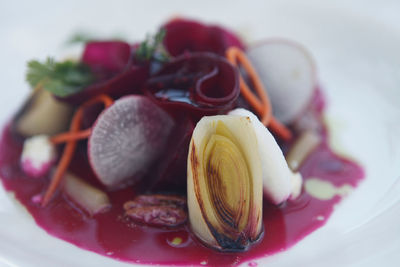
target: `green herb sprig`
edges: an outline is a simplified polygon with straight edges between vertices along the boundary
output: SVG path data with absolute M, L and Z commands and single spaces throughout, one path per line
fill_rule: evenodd
M 32 88 L 34 88 L 40 85 L 44 89 L 60 97 L 65 97 L 78 92 L 82 90 L 94 81 L 94 76 L 88 66 L 82 63 L 73 61 L 56 62 L 53 58 L 49 58 L 43 63 L 36 60 L 32 60 L 28 62 L 28 70 L 25 78 Z
M 163 63 L 168 61 L 170 59 L 170 55 L 166 50 L 163 44 L 164 39 L 166 34 L 166 29 L 161 29 L 153 36 L 147 36 L 143 43 L 142 41 L 136 51 L 136 58 L 140 61 L 155 61 Z

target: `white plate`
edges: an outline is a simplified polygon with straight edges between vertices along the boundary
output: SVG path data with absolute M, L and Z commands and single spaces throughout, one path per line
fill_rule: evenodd
M 86 29 L 107 36 L 117 33 L 125 33 L 131 40 L 143 38 L 147 32 L 154 32 L 157 26 L 171 16 L 180 14 L 223 24 L 242 33 L 247 39 L 252 40 L 268 37 L 287 37 L 303 43 L 313 54 L 317 62 L 319 79 L 328 98 L 327 120 L 332 132 L 332 142 L 337 150 L 356 159 L 366 168 L 367 176 L 358 188 L 337 207 L 327 224 L 304 239 L 287 251 L 256 261 L 259 265 L 278 266 L 378 266 L 400 266 L 400 57 L 400 5 L 395 1 L 351 1 L 338 1 L 329 5 L 324 1 L 306 1 L 301 4 L 296 1 L 181 1 L 114 1 L 110 2 L 90 1 L 70 1 L 63 3 L 56 1 L 32 1 L 3 3 L 0 9 L 0 52 L 1 90 L 0 123 L 4 124 L 21 103 L 29 90 L 24 80 L 25 64 L 28 59 L 35 58 L 42 59 L 49 55 L 60 55 L 64 39 L 78 29 Z M 9 266 L 132 266 L 82 250 L 50 236 L 38 227 L 24 210 L 0 189 L 0 265 Z

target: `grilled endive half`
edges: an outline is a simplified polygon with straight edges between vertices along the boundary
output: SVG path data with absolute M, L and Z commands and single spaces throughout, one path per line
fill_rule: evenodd
M 264 196 L 272 203 L 278 205 L 290 198 L 293 199 L 299 195 L 301 190 L 302 178 L 301 174 L 297 172 L 295 173 L 291 171 L 286 161 L 282 151 L 274 138 L 267 128 L 263 125 L 253 113 L 247 110 L 239 108 L 229 112 L 229 115 L 243 116 L 249 118 L 254 128 L 258 143 L 258 149 L 257 149 L 261 159 Z
M 188 208 L 190 225 L 195 235 L 208 246 L 223 251 L 246 250 L 250 244 L 259 238 L 263 230 L 262 223 L 262 172 L 256 135 L 249 118 L 237 116 L 221 115 L 217 116 L 204 117 L 199 121 L 194 130 L 189 148 L 188 163 Z

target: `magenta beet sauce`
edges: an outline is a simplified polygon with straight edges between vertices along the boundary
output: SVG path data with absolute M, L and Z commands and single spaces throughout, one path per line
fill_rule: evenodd
M 294 201 L 289 201 L 281 206 L 275 206 L 265 202 L 263 210 L 264 235 L 262 239 L 245 252 L 235 253 L 219 253 L 202 245 L 191 233 L 188 226 L 172 230 L 136 225 L 123 217 L 123 203 L 133 198 L 134 192 L 130 188 L 109 194 L 113 207 L 108 213 L 95 215 L 92 219 L 77 208 L 60 193 L 50 203 L 47 207 L 43 208 L 32 199 L 44 191 L 48 180 L 28 178 L 20 169 L 19 162 L 22 145 L 10 132 L 8 126 L 3 132 L 0 147 L 0 174 L 3 184 L 7 190 L 15 193 L 15 197 L 26 207 L 38 225 L 50 234 L 80 247 L 121 261 L 154 264 L 198 265 L 205 264 L 216 266 L 234 265 L 269 255 L 287 249 L 318 228 L 325 224 L 333 210 L 333 206 L 340 201 L 341 197 L 337 196 L 330 200 L 319 200 L 308 195 L 304 190 L 299 198 Z M 345 184 L 356 186 L 364 175 L 362 168 L 353 162 L 335 155 L 328 146 L 326 130 L 323 126 L 323 141 L 303 163 L 300 170 L 304 178 L 313 177 L 329 181 L 338 186 Z M 72 172 L 91 181 L 95 182 L 95 178 L 83 153 L 77 153 L 70 168 Z M 322 95 L 318 94 L 312 106 L 320 105 Z

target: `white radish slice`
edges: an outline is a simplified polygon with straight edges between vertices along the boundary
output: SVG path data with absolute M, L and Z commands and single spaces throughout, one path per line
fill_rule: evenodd
M 110 208 L 111 204 L 107 195 L 107 194 L 100 190 L 87 183 L 79 178 L 67 172 L 64 177 L 63 190 L 67 195 L 73 201 L 77 204 L 92 216 L 96 214 L 104 212 Z
M 235 115 L 247 117 L 249 118 L 254 128 L 258 143 L 258 152 L 261 159 L 264 195 L 274 204 L 279 204 L 287 200 L 292 195 L 293 191 L 298 191 L 298 188 L 293 188 L 292 181 L 293 180 L 298 182 L 300 177 L 300 184 L 301 182 L 301 175 L 298 173 L 294 173 L 290 170 L 282 152 L 275 139 L 269 131 L 259 120 L 253 113 L 247 110 L 239 108 L 229 112 L 228 115 Z
M 292 123 L 306 107 L 310 101 L 314 90 L 316 86 L 315 67 L 313 59 L 307 51 L 300 45 L 291 41 L 276 39 L 262 42 L 257 45 L 249 47 L 246 52 L 250 60 L 254 66 L 269 95 L 274 115 L 283 123 Z
M 122 187 L 128 184 L 134 183 L 142 178 L 147 172 L 152 163 L 161 155 L 164 149 L 171 131 L 174 125 L 174 121 L 168 114 L 147 98 L 143 96 L 131 95 L 119 99 L 115 103 L 100 114 L 94 125 L 88 144 L 88 150 L 89 160 L 93 170 L 101 182 L 108 187 Z

